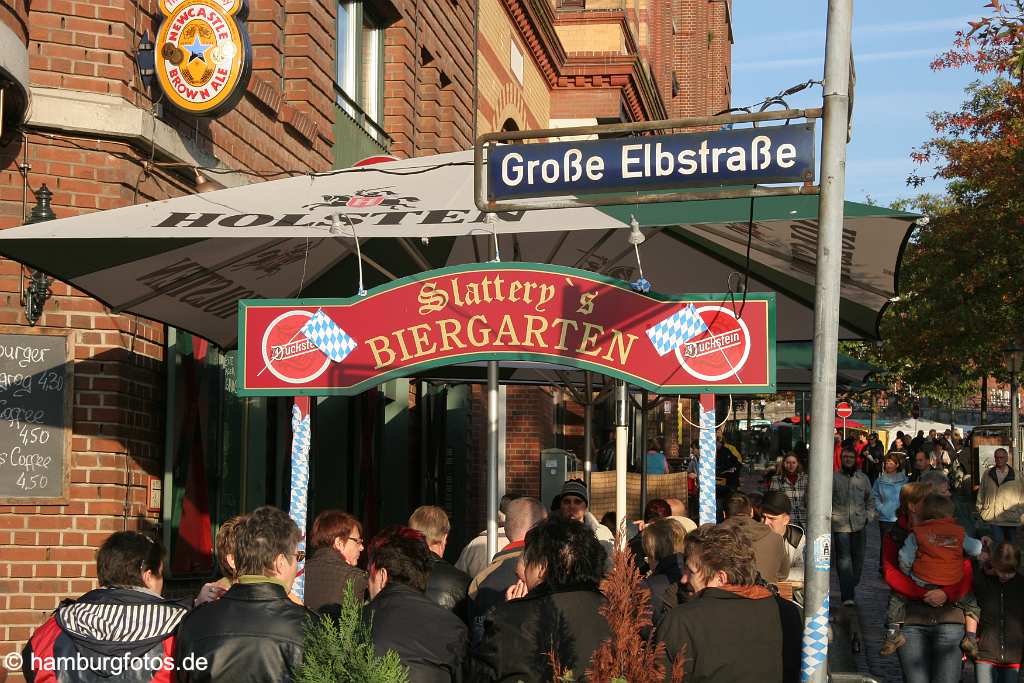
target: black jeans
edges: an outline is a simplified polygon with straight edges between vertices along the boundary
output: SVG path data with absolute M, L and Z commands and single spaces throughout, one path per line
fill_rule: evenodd
M 842 602 L 855 599 L 855 588 L 859 583 L 863 567 L 866 541 L 865 529 L 853 532 L 833 532 L 833 547 L 840 584 Z
M 881 550 L 881 542 L 890 531 L 896 526 L 896 522 L 879 521 L 878 523 L 880 534 L 879 567 L 880 572 L 884 568 L 883 558 Z

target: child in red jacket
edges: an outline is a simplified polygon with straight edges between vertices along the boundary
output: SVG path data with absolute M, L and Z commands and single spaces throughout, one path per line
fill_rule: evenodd
M 947 497 L 933 492 L 923 501 L 917 521 L 898 553 L 900 569 L 922 588 L 929 590 L 938 588 L 950 595 L 963 580 L 965 555 L 980 556 L 984 546 L 979 540 L 966 536 L 965 530 L 954 521 L 954 503 Z M 892 589 L 887 610 L 887 631 L 880 654 L 886 656 L 894 653 L 907 641 L 900 628 L 905 618 L 907 598 Z M 980 611 L 975 597 L 969 593 L 954 600 L 954 604 L 965 612 L 966 634 L 960 645 L 971 658 L 977 654 L 977 627 Z

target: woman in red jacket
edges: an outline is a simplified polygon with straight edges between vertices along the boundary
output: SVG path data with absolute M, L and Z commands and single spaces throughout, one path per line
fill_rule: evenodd
M 901 631 L 907 642 L 899 649 L 899 659 L 906 683 L 955 683 L 959 681 L 962 659 L 960 645 L 965 633 L 963 611 L 955 607 L 954 603 L 970 592 L 973 580 L 973 571 L 970 560 L 965 559 L 962 580 L 958 584 L 937 589 L 924 589 L 899 569 L 898 556 L 899 550 L 911 529 L 913 520 L 925 497 L 935 490 L 930 484 L 912 483 L 904 486 L 900 493 L 901 504 L 897 524 L 882 540 L 882 554 L 883 572 L 886 583 L 908 600 L 906 621 Z

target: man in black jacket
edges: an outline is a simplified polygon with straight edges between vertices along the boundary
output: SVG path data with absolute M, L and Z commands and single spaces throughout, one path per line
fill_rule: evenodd
M 459 618 L 466 622 L 468 618 L 468 589 L 471 581 L 470 577 L 443 558 L 446 549 L 450 525 L 449 519 L 445 511 L 437 506 L 426 505 L 417 508 L 409 518 L 409 527 L 423 534 L 430 552 L 430 570 L 426 590 L 427 597 L 446 609 L 453 611 Z
M 586 672 L 594 652 L 603 641 L 610 637 L 609 625 L 598 612 L 605 599 L 597 588 L 605 568 L 605 551 L 592 532 L 577 521 L 555 515 L 527 532 L 521 566 L 523 577 L 508 592 L 509 601 L 497 606 L 485 621 L 483 637 L 471 659 L 471 679 L 474 683 L 488 681 L 539 683 L 554 680 L 549 653 L 555 654 L 563 670 L 571 671 L 575 681 L 586 681 Z
M 368 546 L 369 592 L 371 600 L 364 609 L 364 617 L 370 624 L 375 651 L 379 657 L 394 649 L 408 670 L 410 683 L 449 683 L 461 681 L 468 636 L 466 625 L 449 610 L 441 607 L 424 594 L 430 570 L 430 553 L 421 533 L 407 527 L 393 526 L 379 532 Z
M 530 497 L 515 498 L 509 505 L 506 514 L 506 529 L 509 540 L 508 544 L 496 554 L 493 561 L 473 579 L 469 589 L 469 622 L 471 642 L 475 646 L 482 636 L 485 617 L 491 609 L 505 601 L 507 591 L 518 579 L 516 568 L 525 548 L 525 536 L 532 527 L 547 518 L 547 511 L 538 499 Z
M 178 633 L 175 658 L 180 667 L 191 658 L 204 657 L 209 666 L 203 671 L 178 670 L 178 680 L 182 682 L 229 681 L 235 682 L 292 681 L 303 660 L 304 622 L 314 614 L 288 597 L 297 573 L 299 530 L 294 521 L 284 512 L 271 506 L 263 506 L 254 511 L 236 530 L 235 564 L 240 575 L 239 580 L 220 599 L 198 606 L 183 622 Z
M 800 680 L 800 663 L 802 627 L 798 610 L 794 604 L 755 584 L 756 573 L 753 549 L 748 541 L 738 530 L 707 525 L 688 535 L 685 550 L 685 578 L 695 593 L 694 599 L 669 611 L 656 632 L 656 640 L 665 644 L 667 681 L 671 673 L 673 659 L 683 656 L 684 680 L 688 683 L 702 683 L 708 681 L 727 681 L 733 683 L 759 683 L 764 682 L 795 683 Z M 741 657 L 736 648 L 722 645 L 737 642 L 738 625 L 742 625 Z

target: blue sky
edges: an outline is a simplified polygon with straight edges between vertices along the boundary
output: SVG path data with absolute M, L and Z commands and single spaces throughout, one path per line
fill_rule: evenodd
M 928 112 L 954 109 L 962 101 L 963 88 L 977 77 L 971 70 L 932 71 L 928 64 L 952 43 L 955 31 L 983 15 L 985 0 L 929 0 L 913 2 L 862 1 L 854 3 L 854 51 L 857 73 L 853 135 L 848 151 L 846 198 L 861 202 L 868 196 L 881 205 L 920 192 L 906 186 L 905 179 L 918 166 L 908 157 L 912 149 L 931 136 Z M 733 106 L 748 106 L 799 82 L 822 77 L 827 2 L 823 0 L 735 0 L 733 7 L 734 28 L 732 98 Z M 821 88 L 817 87 L 786 99 L 794 107 L 820 106 Z M 923 190 L 942 191 L 943 183 L 931 180 Z

